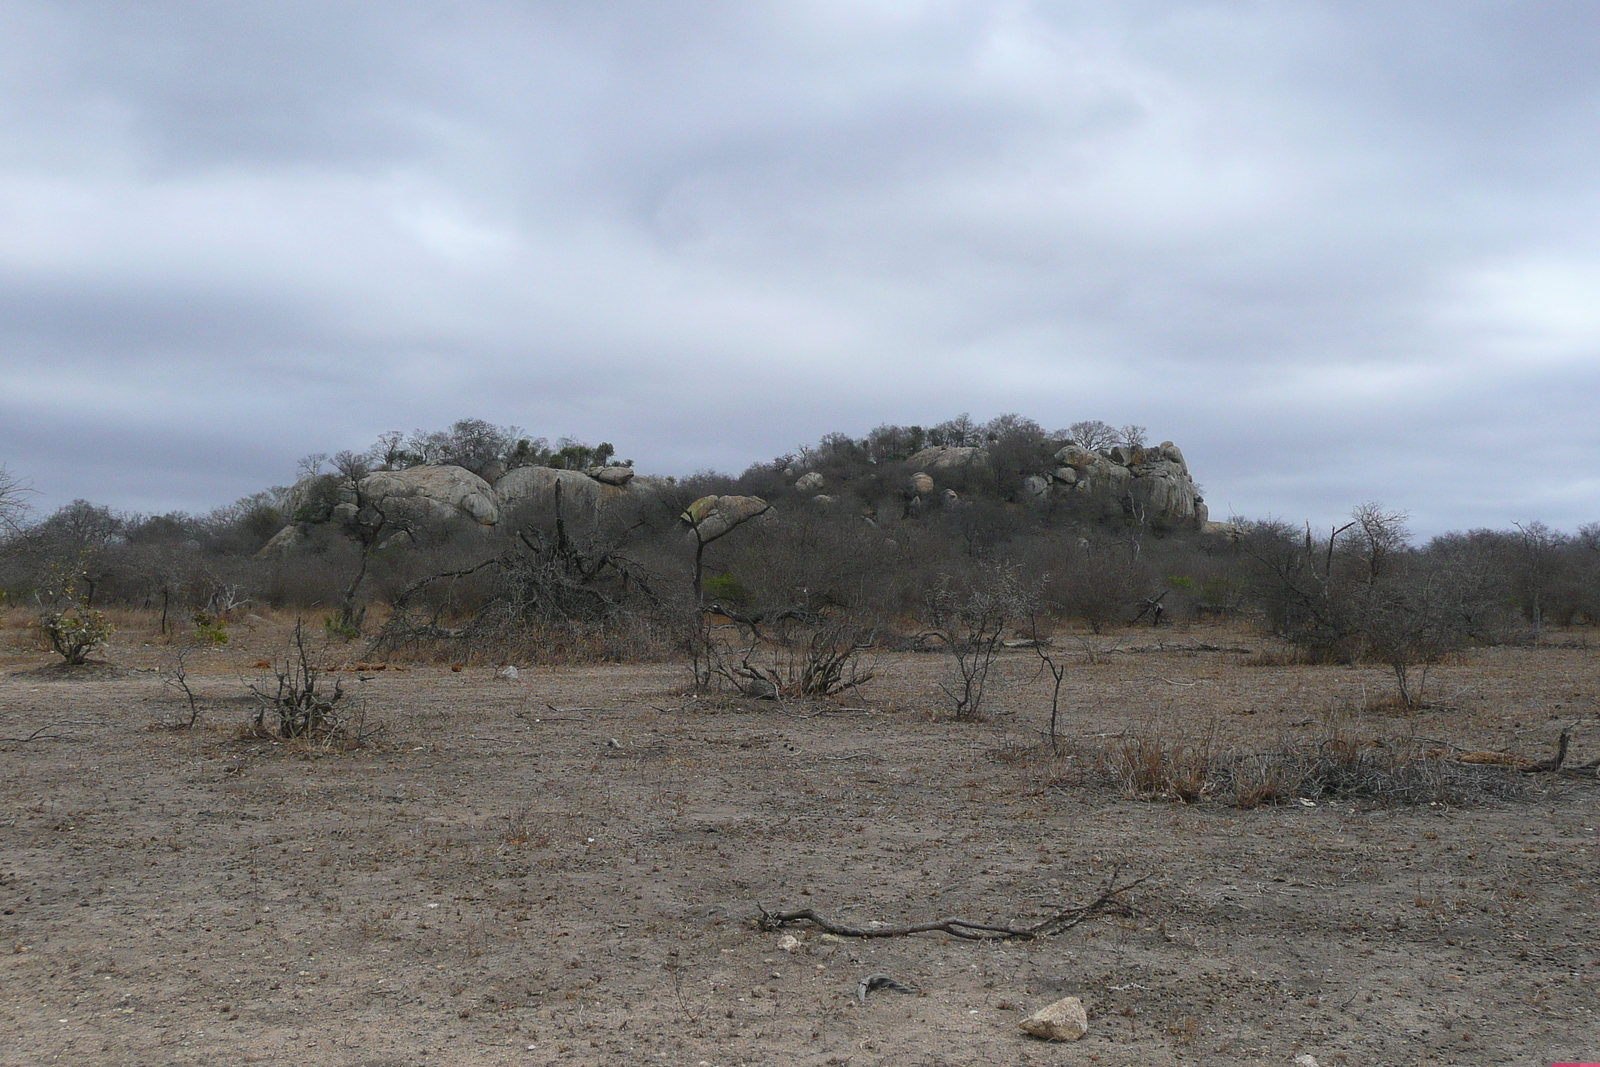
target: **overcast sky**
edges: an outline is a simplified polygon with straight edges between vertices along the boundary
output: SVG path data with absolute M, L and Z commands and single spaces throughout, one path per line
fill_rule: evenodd
M 78 496 L 129 510 L 204 510 L 292 477 L 301 455 L 368 445 L 385 429 L 441 428 L 465 415 L 615 446 L 648 472 L 735 471 L 831 432 L 1019 411 L 1052 429 L 1086 417 L 1140 425 L 1183 446 L 1214 513 L 1328 522 L 1367 499 L 1410 510 L 1419 534 L 1540 518 L 1565 530 L 1600 518 L 1600 13 L 1593 0 L 1242 2 L 696 2 L 0 0 L 0 464 L 34 484 L 44 511 Z

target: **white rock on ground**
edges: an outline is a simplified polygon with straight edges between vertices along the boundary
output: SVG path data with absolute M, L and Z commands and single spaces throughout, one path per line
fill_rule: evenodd
M 1056 1041 L 1075 1041 L 1087 1034 L 1088 1024 L 1086 1011 L 1079 998 L 1068 996 L 1040 1009 L 1020 1022 L 1020 1026 L 1026 1032 L 1036 1037 Z

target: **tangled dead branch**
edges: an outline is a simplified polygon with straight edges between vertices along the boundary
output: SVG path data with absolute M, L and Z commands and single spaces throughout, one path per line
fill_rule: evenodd
M 563 518 L 558 485 L 553 529 L 547 531 L 531 524 L 517 531 L 506 552 L 468 568 L 424 577 L 396 595 L 390 617 L 367 651 L 370 656 L 447 642 L 469 653 L 493 654 L 528 645 L 531 637 L 565 634 L 569 637 L 613 633 L 624 635 L 663 604 L 655 576 L 621 549 L 627 533 L 608 539 L 596 533 L 579 537 L 570 534 Z M 445 586 L 443 600 L 435 585 L 467 579 L 483 571 L 492 573 L 493 594 L 459 626 L 445 626 L 442 622 L 454 597 L 453 586 Z M 435 602 L 431 611 L 414 606 L 429 598 Z
M 1113 871 L 1106 888 L 1096 899 L 1087 904 L 1061 908 L 1040 922 L 1026 925 L 981 923 L 959 918 L 948 918 L 891 926 L 856 926 L 835 922 L 811 909 L 771 912 L 757 904 L 760 915 L 756 923 L 761 930 L 774 931 L 796 922 L 809 922 L 824 932 L 845 937 L 868 938 L 902 937 L 920 933 L 939 932 L 965 940 L 982 941 L 1007 940 L 1028 940 L 1058 935 L 1100 914 L 1130 915 L 1133 911 L 1119 896 L 1148 880 L 1149 874 L 1118 886 L 1119 869 Z
M 304 637 L 302 622 L 297 617 L 293 634 L 283 665 L 272 667 L 272 679 L 247 686 L 258 702 L 257 716 L 245 736 L 283 740 L 293 739 L 360 744 L 372 737 L 362 715 L 348 716 L 340 705 L 347 695 L 339 678 L 331 691 L 320 682 L 324 672 L 314 665 Z
M 706 641 L 704 670 L 708 678 L 721 678 L 746 697 L 775 700 L 829 698 L 863 685 L 873 677 L 873 672 L 862 665 L 861 657 L 875 646 L 874 633 L 836 624 L 819 626 L 804 635 L 785 629 L 770 645 L 754 637 L 741 648 L 725 647 L 712 637 Z

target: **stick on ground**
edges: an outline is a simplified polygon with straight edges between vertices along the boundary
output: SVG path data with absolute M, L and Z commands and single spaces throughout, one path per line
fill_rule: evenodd
M 1057 935 L 1100 914 L 1111 912 L 1127 914 L 1129 910 L 1126 904 L 1117 899 L 1121 894 L 1153 877 L 1148 874 L 1120 886 L 1116 885 L 1118 871 L 1114 871 L 1105 891 L 1093 901 L 1085 905 L 1061 908 L 1040 922 L 1029 925 L 980 923 L 958 918 L 949 918 L 891 926 L 858 927 L 832 921 L 811 909 L 771 912 L 757 905 L 761 913 L 758 924 L 762 930 L 776 930 L 797 922 L 809 922 L 825 932 L 839 936 L 865 938 L 899 937 L 928 932 L 942 932 L 958 938 L 977 941 L 1014 939 L 1024 940 Z

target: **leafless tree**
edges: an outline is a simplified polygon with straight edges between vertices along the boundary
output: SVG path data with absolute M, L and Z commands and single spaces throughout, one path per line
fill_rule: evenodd
M 0 466 L 0 537 L 20 534 L 28 509 L 28 496 L 34 491 L 19 479 L 9 473 L 6 468 Z
M 1376 584 L 1385 577 L 1396 555 L 1404 550 L 1409 543 L 1410 532 L 1406 524 L 1410 514 L 1403 510 L 1388 509 L 1378 502 L 1368 502 L 1356 507 L 1352 513 L 1353 523 L 1343 528 L 1354 532 L 1348 543 L 1350 552 L 1360 566 L 1360 581 L 1370 586 Z
M 365 617 L 365 606 L 357 608 L 357 598 L 369 571 L 374 552 L 394 537 L 409 532 L 409 524 L 403 520 L 392 517 L 383 500 L 371 494 L 365 485 L 371 467 L 368 456 L 347 450 L 337 454 L 333 460 L 341 491 L 353 498 L 354 515 L 346 525 L 347 531 L 359 546 L 358 566 L 341 598 L 337 630 L 348 636 L 359 636 Z
M 1545 594 L 1557 564 L 1557 554 L 1563 542 L 1563 537 L 1538 520 L 1527 523 L 1514 523 L 1520 535 L 1520 571 L 1533 627 L 1535 641 L 1539 641 L 1543 631 Z
M 1104 452 L 1120 442 L 1120 435 L 1116 428 L 1100 420 L 1086 420 L 1071 424 L 1067 431 L 1072 441 L 1086 450 L 1097 452 Z
M 942 576 L 927 598 L 927 619 L 931 633 L 938 635 L 952 659 L 953 679 L 942 687 L 958 720 L 980 720 L 993 665 L 1001 650 L 1006 629 L 1011 622 L 1030 616 L 1034 596 L 1023 585 L 1016 570 L 1004 566 L 984 564 L 966 589 L 959 588 L 949 575 Z

